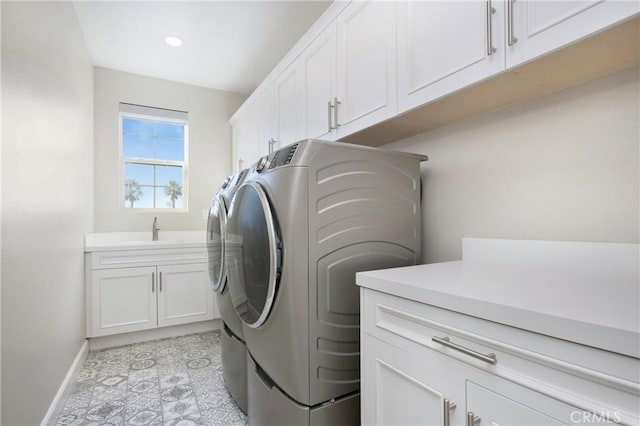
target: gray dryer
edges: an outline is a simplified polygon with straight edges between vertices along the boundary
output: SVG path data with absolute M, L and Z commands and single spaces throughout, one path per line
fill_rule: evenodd
M 223 376 L 226 387 L 236 403 L 243 412 L 247 413 L 247 392 L 246 387 L 247 369 L 246 358 L 247 350 L 244 340 L 242 324 L 231 302 L 227 285 L 227 275 L 224 260 L 224 247 L 225 231 L 228 209 L 234 194 L 244 181 L 249 170 L 245 169 L 225 179 L 224 183 L 213 199 L 209 211 L 207 225 L 207 243 L 209 276 L 210 284 L 216 295 L 216 301 L 220 312 L 222 323 L 222 360 Z
M 225 255 L 231 298 L 237 312 L 242 319 L 250 366 L 248 381 L 249 405 L 249 422 L 254 425 L 271 424 L 359 424 L 359 293 L 355 283 L 355 272 L 414 264 L 419 260 L 421 243 L 420 164 L 426 157 L 417 155 L 335 142 L 305 140 L 281 149 L 260 160 L 237 191 L 230 208 Z

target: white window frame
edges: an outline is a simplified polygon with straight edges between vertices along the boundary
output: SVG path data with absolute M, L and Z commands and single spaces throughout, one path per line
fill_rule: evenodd
M 124 212 L 137 213 L 166 213 L 173 214 L 177 213 L 181 214 L 188 213 L 188 120 L 184 112 L 168 110 L 157 108 L 140 106 L 121 103 L 118 121 L 119 141 L 119 188 L 120 210 Z M 182 166 L 182 208 L 139 208 L 135 207 L 131 208 L 126 206 L 125 193 L 125 177 L 126 163 L 134 163 L 167 166 Z M 125 157 L 123 153 L 123 127 L 122 129 L 123 118 L 143 119 L 149 121 L 184 124 L 184 161 L 165 160 L 131 157 Z M 184 114 L 185 118 L 175 118 L 171 115 L 181 115 Z

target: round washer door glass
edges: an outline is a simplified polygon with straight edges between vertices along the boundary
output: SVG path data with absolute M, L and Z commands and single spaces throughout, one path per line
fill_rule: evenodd
M 226 277 L 224 267 L 224 241 L 226 214 L 226 206 L 223 198 L 218 195 L 215 198 L 209 211 L 207 225 L 207 234 L 206 243 L 208 255 L 208 267 L 210 284 L 213 290 L 219 293 L 223 292 L 226 281 Z
M 241 186 L 236 193 L 230 208 L 226 229 L 225 256 L 231 298 L 236 311 L 242 320 L 250 327 L 256 328 L 264 324 L 270 312 L 275 296 L 281 268 L 281 247 L 277 225 L 266 194 L 262 187 L 257 182 L 248 182 Z

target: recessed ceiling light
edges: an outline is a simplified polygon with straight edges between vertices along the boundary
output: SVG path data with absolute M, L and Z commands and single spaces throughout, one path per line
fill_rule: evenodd
M 181 38 L 176 36 L 170 35 L 165 38 L 165 42 L 169 45 L 174 47 L 178 47 L 182 45 L 183 42 Z

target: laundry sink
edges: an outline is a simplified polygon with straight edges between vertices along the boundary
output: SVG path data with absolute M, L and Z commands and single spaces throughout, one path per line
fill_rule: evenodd
M 85 235 L 85 252 L 112 250 L 122 250 L 181 247 L 205 247 L 205 231 L 159 231 L 158 241 L 152 241 L 152 232 L 118 232 L 96 233 Z

